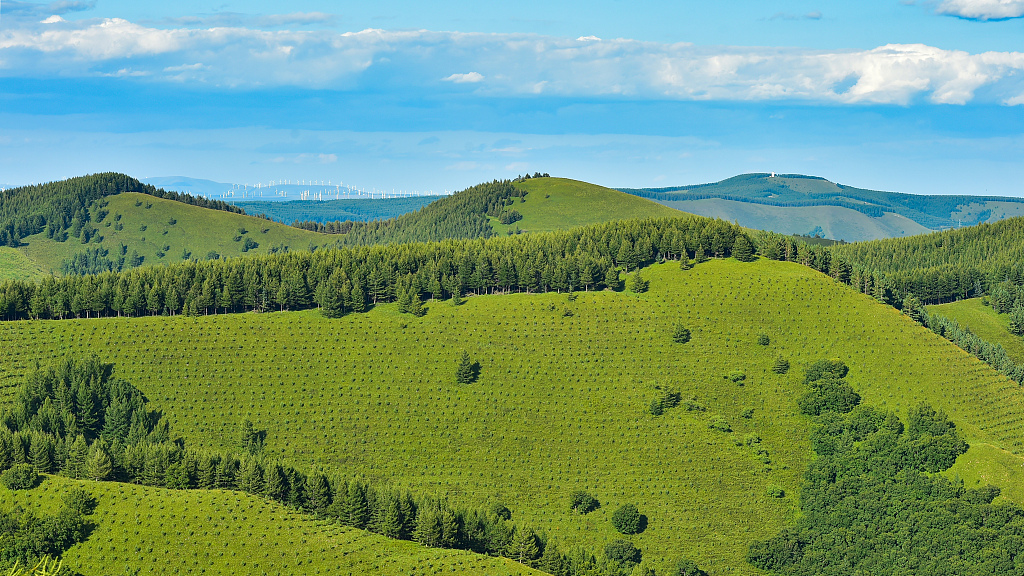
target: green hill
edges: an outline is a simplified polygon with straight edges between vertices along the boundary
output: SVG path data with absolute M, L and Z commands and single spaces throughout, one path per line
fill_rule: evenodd
M 927 307 L 929 313 L 936 313 L 954 320 L 967 327 L 984 340 L 1001 345 L 1005 348 L 1010 357 L 1019 363 L 1024 363 L 1024 338 L 1011 333 L 1008 328 L 1008 320 L 1007 315 L 998 314 L 989 306 L 983 304 L 981 298 L 972 298 L 955 302 Z
M 647 530 L 631 539 L 643 550 L 645 562 L 664 571 L 683 553 L 714 575 L 759 573 L 744 561 L 748 543 L 773 536 L 794 519 L 801 475 L 810 457 L 809 419 L 798 412 L 803 367 L 820 358 L 841 357 L 851 368 L 849 379 L 868 404 L 902 412 L 925 401 L 946 411 L 975 448 L 965 456 L 989 466 L 990 450 L 1024 451 L 1024 401 L 1019 386 L 908 318 L 805 267 L 763 259 L 751 264 L 719 259 L 683 272 L 675 262 L 648 268 L 649 293 L 583 292 L 573 300 L 554 293 L 477 296 L 458 307 L 434 301 L 423 319 L 396 313 L 393 303 L 331 321 L 313 311 L 196 317 L 10 322 L 0 323 L 0 375 L 8 384 L 38 362 L 94 350 L 116 366 L 117 374 L 139 387 L 189 443 L 223 451 L 235 446 L 239 422 L 248 417 L 267 431 L 267 451 L 299 466 L 323 466 L 474 505 L 503 501 L 518 519 L 570 546 L 578 544 L 597 551 L 617 536 L 608 519 L 620 504 L 634 502 L 648 519 Z M 572 490 L 585 489 L 600 500 L 602 508 L 583 517 L 569 510 L 567 498 Z M 478 382 L 456 385 L 453 371 L 463 349 L 482 366 Z M 692 403 L 653 417 L 647 407 L 670 386 Z M 693 331 L 689 344 L 674 344 L 668 335 L 678 319 Z M 793 362 L 789 375 L 770 370 L 779 355 Z M 783 488 L 783 499 L 768 495 L 772 486 Z M 739 370 L 746 378 L 738 382 L 724 377 Z M 1018 474 L 994 480 L 1019 483 Z M 770 336 L 768 346 L 757 343 L 761 333 Z
M 102 209 L 95 203 L 93 212 L 105 211 L 109 213 L 101 220 L 92 224 L 95 230 L 88 243 L 82 243 L 79 238 L 71 237 L 62 242 L 41 233 L 22 238 L 18 250 L 22 256 L 6 277 L 10 278 L 31 269 L 25 259 L 47 273 L 62 273 L 65 263 L 82 259 L 83 272 L 95 272 L 111 265 L 116 271 L 120 256 L 125 258 L 125 268 L 131 267 L 132 254 L 140 256 L 142 266 L 179 262 L 186 258 L 205 259 L 213 252 L 222 257 L 264 253 L 285 249 L 302 249 L 334 241 L 332 237 L 249 216 L 200 207 L 138 193 L 129 192 L 106 197 Z M 259 246 L 243 250 L 250 240 Z M 94 254 L 85 259 L 90 250 Z
M 501 234 L 518 229 L 534 232 L 563 230 L 573 227 L 626 219 L 682 216 L 679 211 L 608 188 L 584 182 L 562 178 L 545 177 L 529 179 L 516 183 L 516 187 L 529 193 L 508 207 L 522 215 L 522 220 L 506 225 L 501 224 L 497 218 L 491 217 L 491 224 L 497 233 Z
M 74 487 L 83 487 L 99 501 L 95 511 L 88 519 L 97 526 L 84 541 L 64 553 L 64 567 L 87 576 L 131 573 L 126 568 L 145 574 L 214 574 L 249 575 L 280 574 L 331 574 L 402 575 L 413 574 L 522 575 L 539 573 L 509 560 L 458 551 L 427 548 L 413 543 L 388 539 L 364 531 L 341 527 L 244 493 L 218 490 L 183 491 L 108 482 L 77 481 L 51 475 L 36 488 L 25 491 L 0 490 L 0 508 L 16 506 L 44 513 L 60 508 L 60 494 Z
M 753 173 L 736 176 L 719 182 L 688 186 L 621 190 L 689 212 L 736 221 L 749 228 L 769 230 L 785 234 L 822 234 L 828 238 L 859 241 L 919 234 L 931 231 L 997 221 L 1005 218 L 1024 215 L 1024 198 L 954 195 L 917 195 L 863 189 L 831 182 L 819 177 L 790 174 Z

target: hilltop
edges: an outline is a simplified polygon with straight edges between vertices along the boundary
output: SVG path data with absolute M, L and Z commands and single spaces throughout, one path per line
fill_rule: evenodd
M 475 296 L 457 307 L 434 301 L 423 319 L 397 313 L 394 303 L 332 321 L 312 311 L 198 317 L 78 320 L 0 323 L 0 354 L 6 382 L 56 354 L 97 351 L 151 400 L 190 443 L 219 451 L 234 447 L 239 423 L 249 417 L 267 432 L 267 451 L 296 465 L 325 467 L 476 505 L 500 500 L 512 509 L 514 517 L 569 544 L 599 550 L 616 536 L 608 517 L 621 503 L 635 502 L 648 519 L 647 530 L 632 538 L 659 573 L 684 553 L 713 574 L 757 574 L 744 560 L 747 544 L 779 532 L 794 516 L 801 475 L 810 457 L 810 421 L 797 410 L 804 367 L 820 358 L 842 358 L 851 368 L 850 380 L 867 403 L 903 413 L 923 400 L 947 411 L 973 447 L 966 457 L 989 467 L 989 450 L 1021 450 L 1023 398 L 1018 386 L 908 318 L 805 267 L 763 259 L 751 264 L 717 259 L 684 272 L 673 262 L 645 269 L 649 292 L 581 292 L 573 299 L 554 293 Z M 478 382 L 456 385 L 452 376 L 458 353 L 464 349 L 482 365 Z M 568 510 L 568 493 L 584 488 L 601 500 L 601 509 L 582 517 Z M 647 407 L 669 387 L 693 404 L 653 417 Z M 692 330 L 692 342 L 678 346 L 669 337 L 673 323 L 680 320 Z M 774 374 L 772 364 L 781 355 L 794 365 L 789 374 Z M 746 377 L 739 382 L 722 376 L 737 371 Z M 768 492 L 775 485 L 787 495 L 778 499 Z M 758 344 L 759 333 L 770 337 L 767 345 Z
M 1024 215 L 1024 198 L 954 195 L 918 195 L 870 190 L 834 183 L 819 177 L 790 174 L 753 173 L 736 176 L 719 182 L 687 186 L 622 190 L 687 212 L 739 222 L 743 226 L 789 234 L 819 234 L 827 238 L 857 241 L 922 234 L 932 231 L 997 221 L 1005 218 Z
M 498 234 L 507 233 L 518 229 L 531 232 L 543 232 L 568 229 L 577 226 L 639 218 L 676 217 L 684 215 L 677 210 L 606 187 L 570 179 L 553 177 L 527 179 L 516 183 L 515 187 L 527 193 L 506 209 L 516 211 L 522 218 L 504 226 L 497 217 L 492 217 L 491 224 Z

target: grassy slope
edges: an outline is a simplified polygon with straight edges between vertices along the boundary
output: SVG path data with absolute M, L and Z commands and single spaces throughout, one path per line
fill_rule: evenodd
M 0 325 L 0 382 L 10 383 L 32 365 L 71 352 L 98 351 L 174 420 L 174 427 L 194 443 L 219 448 L 234 446 L 238 423 L 247 416 L 268 429 L 268 450 L 297 463 L 326 465 L 426 491 L 446 492 L 463 503 L 506 502 L 518 518 L 553 535 L 564 544 L 580 543 L 597 549 L 616 536 L 607 519 L 623 502 L 635 502 L 650 519 L 648 530 L 634 539 L 656 567 L 685 552 L 714 574 L 753 573 L 743 558 L 749 541 L 773 535 L 792 518 L 800 475 L 809 456 L 808 421 L 797 411 L 803 365 L 823 357 L 842 357 L 851 367 L 850 382 L 874 405 L 903 410 L 924 400 L 949 412 L 970 440 L 1021 452 L 1024 398 L 1018 385 L 895 311 L 799 265 L 767 261 L 745 264 L 731 261 L 712 261 L 685 273 L 670 263 L 649 269 L 650 293 L 588 293 L 571 302 L 558 294 L 473 297 L 459 308 L 435 302 L 424 319 L 396 314 L 393 305 L 331 321 L 313 312 L 256 314 L 198 318 L 148 318 L 6 323 Z M 671 385 L 708 406 L 706 414 L 676 408 L 658 419 L 644 412 L 658 385 Z M 456 357 L 465 349 L 483 366 L 480 382 L 465 387 L 452 383 Z M 591 490 L 604 505 L 584 518 L 566 511 L 566 495 L 576 487 Z M 767 469 L 749 448 L 734 443 L 750 433 L 759 434 L 774 463 Z M 675 319 L 682 318 L 695 334 L 692 343 L 675 346 L 667 335 Z M 794 361 L 790 375 L 774 375 L 769 369 L 779 353 Z M 729 435 L 708 429 L 715 414 L 724 417 L 735 431 Z M 722 376 L 738 367 L 748 374 L 744 386 L 733 385 Z M 767 498 L 764 489 L 775 483 L 790 495 L 780 501 Z M 757 346 L 756 335 L 763 331 L 773 338 L 770 347 Z M 739 417 L 745 408 L 756 409 L 752 421 Z
M 114 257 L 121 243 L 128 245 L 128 254 L 135 250 L 145 258 L 143 266 L 181 261 L 184 248 L 192 252 L 192 257 L 202 259 L 212 250 L 224 256 L 241 256 L 242 242 L 234 242 L 239 226 L 248 229 L 247 236 L 252 237 L 260 246 L 252 252 L 265 253 L 273 246 L 288 246 L 292 249 L 307 249 L 310 244 L 325 244 L 332 241 L 331 237 L 252 217 L 221 211 L 207 209 L 137 193 L 127 193 L 109 197 L 109 215 L 97 225 L 103 238 L 101 243 L 82 244 L 74 237 L 63 243 L 47 239 L 44 233 L 22 239 L 27 245 L 18 249 L 46 272 L 59 272 L 61 263 L 66 259 L 87 249 L 102 245 L 110 251 L 110 257 Z M 123 230 L 115 231 L 115 218 L 120 213 Z M 171 246 L 162 259 L 156 253 L 166 246 Z M 175 225 L 168 224 L 172 218 L 178 221 Z
M 600 223 L 623 219 L 654 217 L 676 217 L 683 215 L 677 210 L 663 206 L 655 202 L 601 186 L 563 178 L 538 178 L 515 184 L 520 188 L 530 192 L 525 198 L 525 202 L 517 202 L 509 209 L 515 209 L 523 215 L 523 220 L 508 226 L 502 225 L 495 219 L 491 219 L 492 226 L 497 233 L 504 234 L 509 230 L 519 229 L 535 232 L 562 230 L 577 226 Z
M 38 264 L 29 258 L 21 251 L 15 248 L 6 247 L 0 247 L 0 280 L 10 279 L 23 280 L 39 280 L 48 274 Z
M 218 490 L 206 491 L 179 491 L 124 484 L 77 481 L 48 476 L 40 486 L 29 491 L 0 490 L 0 507 L 16 506 L 53 512 L 61 507 L 60 493 L 79 485 L 98 498 L 98 507 L 90 519 L 97 527 L 86 541 L 70 549 L 64 556 L 65 566 L 86 576 L 122 574 L 126 565 L 148 575 L 171 574 L 218 574 L 229 575 L 312 574 L 406 575 L 411 574 L 525 575 L 538 573 L 511 561 L 458 551 L 431 549 L 324 522 L 248 494 Z
M 993 343 L 1001 344 L 1015 362 L 1024 362 L 1024 339 L 1011 333 L 1008 328 L 1008 319 L 1006 315 L 999 315 L 989 306 L 983 304 L 981 298 L 973 298 L 945 304 L 928 306 L 927 310 L 955 320 L 969 329 L 983 339 Z
M 888 212 L 882 217 L 874 218 L 849 208 L 833 206 L 799 207 L 780 207 L 721 199 L 703 199 L 699 200 L 661 201 L 664 205 L 688 212 L 705 216 L 722 218 L 749 228 L 774 231 L 785 234 L 806 234 L 820 226 L 824 237 L 851 242 L 928 233 L 932 231 L 903 216 Z

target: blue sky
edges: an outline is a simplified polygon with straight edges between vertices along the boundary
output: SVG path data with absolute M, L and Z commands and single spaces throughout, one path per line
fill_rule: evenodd
M 857 186 L 910 192 L 1024 195 L 1024 11 L 1024 0 L 647 2 L 643 1 L 535 2 L 197 2 L 164 3 L 114 0 L 35 2 L 0 1 L 0 187 L 116 169 L 139 177 L 181 175 L 240 183 L 309 179 L 340 181 L 366 187 L 441 191 L 538 170 L 614 186 L 662 186 L 712 181 L 749 171 L 801 172 Z

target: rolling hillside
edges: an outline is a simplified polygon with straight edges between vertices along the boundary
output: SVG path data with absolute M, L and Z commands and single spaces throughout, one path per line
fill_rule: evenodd
M 83 487 L 99 501 L 95 511 L 89 518 L 97 527 L 86 540 L 64 553 L 64 567 L 87 576 L 101 576 L 111 574 L 221 574 L 244 575 L 285 574 L 378 574 L 382 575 L 451 574 L 510 576 L 540 573 L 509 560 L 456 551 L 429 548 L 319 521 L 290 509 L 244 493 L 217 490 L 201 491 L 182 491 L 108 482 L 75 481 L 52 475 L 31 491 L 0 490 L 0 508 L 20 507 L 46 512 L 60 508 L 60 495 L 73 487 Z
M 97 231 L 89 243 L 84 244 L 77 238 L 72 237 L 62 242 L 49 238 L 43 233 L 25 237 L 17 250 L 36 268 L 49 273 L 61 273 L 63 263 L 85 251 L 100 249 L 106 259 L 114 261 L 121 255 L 122 245 L 126 247 L 123 255 L 130 260 L 133 252 L 142 258 L 141 265 L 156 265 L 181 261 L 186 258 L 206 259 L 211 251 L 222 257 L 240 256 L 244 253 L 264 253 L 284 249 L 308 249 L 310 245 L 319 245 L 334 241 L 332 237 L 249 216 L 208 209 L 138 193 L 125 193 L 106 197 L 106 215 L 102 221 L 93 223 Z M 7 278 L 31 269 L 25 259 L 19 259 Z M 248 239 L 259 245 L 242 252 Z
M 1024 363 L 1024 338 L 1015 335 L 1008 330 L 1008 321 L 1007 316 L 998 314 L 989 306 L 984 305 L 981 298 L 972 298 L 950 303 L 930 306 L 926 307 L 929 313 L 933 312 L 957 321 L 985 340 L 1002 345 L 1013 359 L 1019 363 Z
M 651 291 L 642 293 L 526 294 L 477 296 L 458 307 L 434 301 L 423 319 L 397 313 L 393 304 L 330 321 L 313 311 L 197 317 L 10 322 L 0 324 L 0 378 L 10 384 L 38 361 L 94 350 L 116 366 L 117 374 L 136 385 L 190 443 L 216 449 L 234 447 L 239 423 L 247 417 L 267 431 L 267 451 L 299 466 L 320 466 L 474 504 L 504 501 L 518 519 L 557 538 L 561 546 L 582 545 L 597 551 L 617 536 L 608 519 L 620 504 L 634 502 L 648 519 L 647 529 L 631 539 L 643 550 L 645 563 L 664 571 L 683 553 L 713 574 L 757 574 L 744 558 L 749 542 L 772 536 L 793 520 L 801 475 L 810 457 L 809 420 L 796 409 L 805 365 L 822 358 L 841 357 L 851 368 L 849 380 L 869 404 L 903 412 L 924 400 L 948 412 L 972 445 L 961 478 L 1019 483 L 1010 452 L 1024 451 L 1024 399 L 1019 386 L 903 315 L 800 265 L 763 260 L 753 263 L 717 259 L 684 272 L 673 262 L 645 269 Z M 463 349 L 482 365 L 479 381 L 466 386 L 454 383 L 455 363 Z M 647 406 L 670 386 L 692 403 L 653 417 Z M 583 517 L 568 510 L 567 497 L 576 488 L 597 496 L 602 508 Z M 680 346 L 668 336 L 678 318 L 692 330 L 693 340 Z M 780 354 L 793 363 L 789 375 L 774 374 L 770 368 Z M 738 370 L 746 376 L 738 382 L 724 377 Z M 783 488 L 783 499 L 768 494 L 771 487 Z M 757 343 L 759 333 L 770 337 L 768 346 Z
M 508 207 L 522 214 L 522 220 L 504 226 L 495 218 L 491 218 L 491 226 L 500 234 L 518 229 L 533 232 L 542 232 L 567 229 L 572 227 L 626 219 L 682 216 L 677 210 L 667 208 L 649 200 L 637 198 L 619 191 L 584 182 L 562 178 L 547 177 L 530 179 L 517 183 L 516 187 L 527 192 L 520 202 L 516 202 Z
M 735 221 L 746 227 L 773 231 L 785 234 L 820 234 L 828 238 L 856 241 L 921 234 L 930 231 L 967 226 L 1024 215 L 1024 199 L 1004 197 L 917 195 L 861 189 L 831 182 L 823 178 L 803 175 L 757 173 L 740 175 L 715 183 L 677 187 L 621 190 L 688 212 Z

